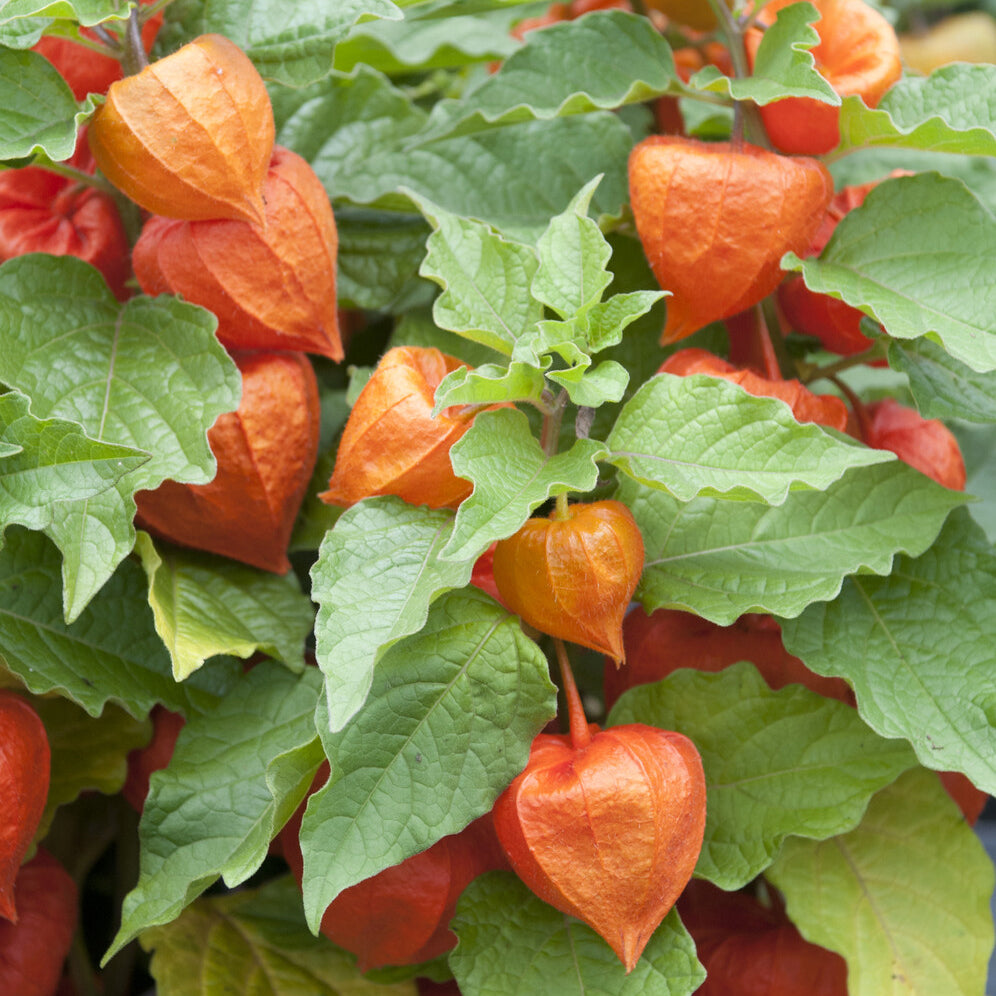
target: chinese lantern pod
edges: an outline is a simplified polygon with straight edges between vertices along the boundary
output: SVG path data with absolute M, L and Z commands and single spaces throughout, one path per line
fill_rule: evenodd
M 514 535 L 497 543 L 493 558 L 493 579 L 505 605 L 533 627 L 545 633 L 610 655 L 623 662 L 622 620 L 642 573 L 645 552 L 642 537 L 630 510 L 617 500 L 570 504 L 564 519 L 556 517 L 531 519 Z
M 874 108 L 885 93 L 902 75 L 900 48 L 895 31 L 883 15 L 862 0 L 811 0 L 821 16 L 814 26 L 821 40 L 811 50 L 818 70 L 841 97 L 859 96 L 869 108 Z M 791 97 L 761 106 L 759 110 L 770 142 L 781 152 L 816 156 L 829 152 L 839 144 L 840 107 L 803 97 Z M 760 31 L 749 31 L 744 38 L 752 70 L 761 39 Z M 770 24 L 777 12 L 796 0 L 769 0 L 760 17 Z
M 50 748 L 45 728 L 37 714 L 27 701 L 13 692 L 0 691 L 0 918 L 17 924 L 20 912 L 16 905 L 16 880 L 23 859 L 35 835 L 46 804 L 50 778 Z
M 336 304 L 337 231 L 328 195 L 308 163 L 295 153 L 278 146 L 274 150 L 264 185 L 266 228 L 236 220 L 188 221 L 153 216 L 145 225 L 132 254 L 135 276 L 147 294 L 173 293 L 212 311 L 218 319 L 217 337 L 229 349 L 298 350 L 321 354 L 339 362 L 343 358 Z
M 788 404 L 796 420 L 801 423 L 812 422 L 844 431 L 847 424 L 847 408 L 839 398 L 831 395 L 817 395 L 810 391 L 797 380 L 773 380 L 760 376 L 749 370 L 739 370 L 721 358 L 705 350 L 690 348 L 677 351 L 662 364 L 658 371 L 681 376 L 704 374 L 722 378 L 738 384 L 752 395 L 778 398 Z
M 220 416 L 208 433 L 208 440 L 217 461 L 217 474 L 209 484 L 197 485 L 167 481 L 155 490 L 137 493 L 138 525 L 171 542 L 223 555 L 261 569 L 283 574 L 291 567 L 285 553 L 298 511 L 317 458 L 319 431 L 319 407 L 316 377 L 308 360 L 300 353 L 260 353 L 235 354 L 234 358 L 242 374 L 242 398 L 237 411 Z
M 263 185 L 274 144 L 274 117 L 265 85 L 249 58 L 226 37 L 211 34 L 202 36 L 136 74 L 111 84 L 105 102 L 97 109 L 89 129 L 90 146 L 101 172 L 119 189 L 146 210 L 163 216 L 184 219 L 233 218 L 264 225 Z
M 76 928 L 78 916 L 78 893 L 73 879 L 57 860 L 40 848 L 33 859 L 21 868 L 15 884 L 16 899 L 20 917 L 16 924 L 0 920 L 0 993 L 11 996 L 53 996 L 57 989 Z
M 374 495 L 394 495 L 414 505 L 427 505 L 434 508 L 455 507 L 472 492 L 472 483 L 453 474 L 449 453 L 452 446 L 470 427 L 473 418 L 449 408 L 432 417 L 435 389 L 448 373 L 467 364 L 430 347 L 397 347 L 387 351 L 357 399 L 345 426 L 328 489 L 319 496 L 325 503 L 346 507 Z
M 802 253 L 809 246 L 833 193 L 833 182 L 827 169 L 814 159 L 782 156 L 745 143 L 737 148 L 726 142 L 707 143 L 674 135 L 654 135 L 636 144 L 629 157 L 629 188 L 635 223 L 647 260 L 661 287 L 671 292 L 661 342 L 666 345 L 687 337 L 708 323 L 728 317 L 756 304 L 775 289 L 783 276 L 779 262 L 787 251 Z
M 516 873 L 536 895 L 560 911 L 583 920 L 604 938 L 630 972 L 649 938 L 668 912 L 691 876 L 701 848 L 705 824 L 706 792 L 701 760 L 693 744 L 682 735 L 637 723 L 600 731 L 594 725 L 588 746 L 574 749 L 569 735 L 540 734 L 534 741 L 526 768 L 497 800 L 493 812 L 498 837 Z

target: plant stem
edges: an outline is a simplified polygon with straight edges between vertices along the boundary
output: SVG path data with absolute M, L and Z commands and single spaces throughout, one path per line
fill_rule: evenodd
M 38 157 L 31 165 L 70 179 L 79 185 L 93 187 L 110 196 L 114 197 L 118 192 L 107 180 L 102 177 L 89 173 L 67 164 L 54 162 L 46 158 Z
M 829 378 L 845 396 L 850 404 L 857 420 L 860 434 L 862 441 L 866 441 L 869 435 L 870 423 L 866 407 L 862 401 L 846 383 L 835 376 Z
M 570 737 L 574 750 L 582 750 L 591 742 L 591 734 L 578 689 L 576 685 L 564 642 L 556 637 L 553 642 L 559 663 L 568 712 Z
M 141 25 L 137 8 L 133 8 L 126 23 L 124 52 L 121 60 L 123 71 L 126 76 L 135 75 L 148 65 L 148 59 L 141 36 Z
M 567 392 L 564 388 L 556 398 L 550 410 L 544 417 L 541 433 L 541 446 L 545 454 L 549 457 L 556 455 L 559 447 L 559 434 L 564 411 L 568 400 Z
M 569 511 L 568 492 L 562 492 L 556 496 L 556 505 L 554 515 L 551 517 L 562 522 L 569 518 Z
M 837 374 L 858 365 L 862 365 L 885 357 L 887 347 L 881 342 L 875 342 L 871 347 L 863 352 L 844 357 L 832 363 L 822 367 L 810 367 L 802 381 L 807 384 L 818 379 L 825 379 L 834 380 Z

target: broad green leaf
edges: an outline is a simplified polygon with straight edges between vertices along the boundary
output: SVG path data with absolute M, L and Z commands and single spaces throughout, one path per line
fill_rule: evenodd
M 695 945 L 673 910 L 651 937 L 632 972 L 627 975 L 621 962 L 605 941 L 586 924 L 560 912 L 539 899 L 511 873 L 499 871 L 480 876 L 463 892 L 451 925 L 460 942 L 450 956 L 450 965 L 464 996 L 493 996 L 500 993 L 515 993 L 519 996 L 670 996 L 688 996 L 700 986 L 706 975 L 695 955 Z
M 785 895 L 788 914 L 808 940 L 842 954 L 848 962 L 848 994 L 855 996 L 976 996 L 985 990 L 988 960 L 993 947 L 993 923 L 989 905 L 994 883 L 993 863 L 934 775 L 919 768 L 908 773 L 873 798 L 862 824 L 850 833 L 819 843 L 798 839 L 789 840 L 767 875 Z
M 474 492 L 460 505 L 451 537 L 442 552 L 443 558 L 456 560 L 477 556 L 495 540 L 506 538 L 518 530 L 533 510 L 549 498 L 572 491 L 584 493 L 593 489 L 598 477 L 597 461 L 606 454 L 604 444 L 588 439 L 578 439 L 569 451 L 548 456 L 532 434 L 526 415 L 516 409 L 502 409 L 478 414 L 471 428 L 450 450 L 451 460 L 456 475 L 474 481 Z
M 321 760 L 312 718 L 322 682 L 316 668 L 295 676 L 278 665 L 265 660 L 254 667 L 211 712 L 191 717 L 179 735 L 169 766 L 153 774 L 139 829 L 141 851 L 138 883 L 124 899 L 120 929 L 103 961 L 146 928 L 168 923 L 220 876 L 230 888 L 242 883 L 262 865 L 270 843 L 302 799 Z
M 907 745 L 873 736 L 852 707 L 794 684 L 773 692 L 753 664 L 742 662 L 713 675 L 683 668 L 662 681 L 629 689 L 611 710 L 609 726 L 638 722 L 680 732 L 691 739 L 701 755 L 707 786 L 707 813 L 705 837 L 695 873 L 729 891 L 743 887 L 772 862 L 787 836 L 824 839 L 856 827 L 872 795 L 916 763 Z
M 629 293 L 618 293 L 588 309 L 582 317 L 586 324 L 585 337 L 590 351 L 594 353 L 619 344 L 623 338 L 623 331 L 633 323 L 647 314 L 655 304 L 670 296 L 670 292 L 662 291 L 637 291 Z
M 449 510 L 414 507 L 393 496 L 364 500 L 343 513 L 322 544 L 317 562 L 312 568 L 312 596 L 319 606 L 316 628 L 316 655 L 325 677 L 326 703 L 331 731 L 340 731 L 361 708 L 371 688 L 376 663 L 392 645 L 423 628 L 432 602 L 447 590 L 464 587 L 470 580 L 474 560 L 442 561 L 438 555 L 452 532 L 453 515 Z
M 982 526 L 991 542 L 996 543 L 996 462 L 992 458 L 996 450 L 996 425 L 974 425 L 970 423 L 960 422 L 952 425 L 965 462 L 967 474 L 966 491 L 978 499 L 967 506 L 972 518 Z
M 147 583 L 139 565 L 127 560 L 73 623 L 65 624 L 61 606 L 58 551 L 44 535 L 13 527 L 0 554 L 0 663 L 18 676 L 31 691 L 40 695 L 55 691 L 73 700 L 92 716 L 98 717 L 109 700 L 118 704 L 137 720 L 145 717 L 156 703 L 186 715 L 211 708 L 232 684 L 241 669 L 235 660 L 216 660 L 180 685 L 173 680 L 169 656 L 155 629 L 153 617 L 146 598 Z
M 176 46 L 204 33 L 219 33 L 231 39 L 248 55 L 264 78 L 291 87 L 302 88 L 326 77 L 332 70 L 334 51 L 338 42 L 346 38 L 353 26 L 362 19 L 399 20 L 403 14 L 391 0 L 338 0 L 333 4 L 315 0 L 296 0 L 291 4 L 273 0 L 262 0 L 252 5 L 251 16 L 243 3 L 213 3 L 208 0 L 178 0 L 169 8 L 169 40 Z
M 954 63 L 935 70 L 928 78 L 906 76 L 889 89 L 875 110 L 867 108 L 858 97 L 844 98 L 840 116 L 841 151 L 870 146 L 887 146 L 986 156 L 996 155 L 996 120 L 993 108 L 992 95 L 996 86 L 996 65 Z
M 148 600 L 154 615 L 156 629 L 170 654 L 174 678 L 181 682 L 216 654 L 248 658 L 259 650 L 299 672 L 304 666 L 304 646 L 314 623 L 314 609 L 293 574 L 278 576 L 215 555 L 163 545 L 157 548 L 149 534 L 140 531 L 135 545 L 148 579 Z
M 836 597 L 845 576 L 860 570 L 888 574 L 898 553 L 920 554 L 933 542 L 949 512 L 967 499 L 938 485 L 900 461 L 850 471 L 824 492 L 792 492 L 784 504 L 776 507 L 701 497 L 685 504 L 664 493 L 623 478 L 618 497 L 629 505 L 641 529 L 646 550 L 645 570 L 636 596 L 650 612 L 657 607 L 685 608 L 721 625 L 728 625 L 745 612 L 766 611 L 785 617 L 795 617 L 810 603 Z
M 597 177 L 585 185 L 572 200 L 565 211 L 554 218 L 536 244 L 540 265 L 533 278 L 530 290 L 533 297 L 566 319 L 600 302 L 613 276 L 605 269 L 611 255 L 611 249 L 595 221 L 588 216 L 589 205 L 601 178 Z
M 626 11 L 595 11 L 582 18 L 553 24 L 543 30 L 528 33 L 521 48 L 508 57 L 500 70 L 460 100 L 441 103 L 434 111 L 428 134 L 458 136 L 525 121 L 583 114 L 598 110 L 609 110 L 632 103 L 639 103 L 665 93 L 687 91 L 675 72 L 671 47 L 647 18 Z M 582 181 L 596 174 L 579 177 Z
M 44 723 L 51 751 L 51 775 L 45 809 L 37 835 L 38 840 L 44 838 L 58 807 L 74 801 L 82 792 L 95 791 L 110 795 L 119 792 L 127 778 L 127 756 L 131 750 L 143 747 L 148 743 L 152 727 L 147 719 L 137 719 L 113 705 L 108 705 L 99 717 L 92 717 L 70 701 L 61 697 L 38 697 L 31 704 Z
M 939 340 L 951 355 L 979 373 L 996 369 L 996 283 L 988 278 L 996 266 L 996 218 L 959 182 L 932 173 L 886 180 L 871 191 L 862 206 L 845 215 L 820 257 L 802 260 L 790 252 L 782 262 L 789 269 L 802 272 L 807 288 L 845 301 L 879 321 L 893 338 L 912 339 L 927 335 Z
M 725 94 L 737 100 L 750 100 L 762 105 L 787 97 L 805 97 L 832 105 L 839 105 L 842 100 L 830 84 L 815 68 L 815 60 L 810 49 L 820 42 L 818 31 L 810 25 L 820 18 L 813 4 L 795 3 L 778 11 L 775 22 L 765 30 L 751 75 L 733 80 L 725 76 L 714 66 L 708 66 L 691 76 L 690 85 L 698 89 Z
M 433 316 L 437 325 L 510 356 L 518 339 L 531 330 L 543 316 L 542 304 L 530 295 L 530 285 L 538 266 L 536 254 L 530 247 L 507 239 L 483 223 L 454 215 L 412 192 L 412 198 L 433 227 L 420 273 L 444 289 L 433 305 Z
M 646 382 L 624 406 L 606 442 L 610 452 L 609 461 L 643 484 L 664 489 L 685 502 L 700 494 L 742 500 L 760 500 L 773 505 L 783 505 L 791 492 L 807 489 L 824 490 L 851 468 L 891 461 L 893 454 L 864 447 L 811 423 L 798 424 L 787 404 L 775 398 L 756 397 L 722 378 L 660 374 Z
M 68 85 L 49 61 L 37 53 L 0 47 L 0 91 L 4 96 L 4 113 L 0 118 L 0 160 L 20 159 L 41 152 L 55 162 L 71 157 L 75 146 L 78 127 L 93 109 L 89 100 L 83 105 L 78 105 Z M 0 25 L 6 11 L 0 7 Z
M 982 531 L 964 511 L 952 517 L 932 547 L 917 558 L 899 557 L 890 576 L 879 578 L 862 575 L 848 578 L 835 601 L 811 605 L 799 619 L 784 622 L 785 646 L 818 673 L 845 676 L 855 689 L 859 710 L 866 723 L 883 736 L 908 739 L 926 768 L 963 771 L 976 785 L 996 794 L 996 680 L 991 659 L 996 641 L 996 556 Z
M 0 542 L 6 525 L 15 523 L 37 530 L 50 525 L 63 503 L 93 497 L 113 487 L 123 475 L 136 469 L 149 459 L 148 455 L 132 448 L 100 442 L 86 436 L 78 423 L 56 418 L 41 420 L 29 414 L 29 399 L 18 391 L 0 395 L 0 445 L 7 450 L 0 455 L 6 457 L 0 464 Z
M 0 268 L 0 381 L 29 396 L 34 417 L 75 420 L 91 438 L 146 451 L 152 458 L 99 496 L 68 503 L 46 531 L 63 553 L 64 604 L 67 622 L 75 618 L 134 545 L 134 491 L 155 488 L 167 478 L 189 483 L 205 483 L 213 477 L 216 464 L 207 442 L 207 431 L 219 415 L 237 407 L 240 391 L 239 371 L 213 334 L 217 321 L 209 312 L 171 297 L 136 297 L 121 306 L 96 270 L 77 258 L 31 254 L 11 259 Z
M 550 371 L 546 376 L 549 380 L 562 386 L 567 392 L 571 402 L 578 406 L 588 407 L 593 409 L 610 402 L 619 402 L 623 397 L 629 382 L 629 373 L 622 365 L 612 360 L 605 360 L 591 367 L 589 358 L 585 357 L 581 363 L 567 369 Z
M 93 25 L 112 18 L 126 16 L 117 0 L 5 0 L 0 6 L 0 25 L 5 25 L 27 18 L 41 17 L 71 19 L 88 26 Z
M 926 336 L 915 340 L 896 340 L 889 343 L 888 358 L 891 367 L 908 375 L 910 388 L 920 413 L 928 418 L 957 418 L 980 423 L 996 423 L 996 372 L 978 373 L 950 355 L 940 346 Z
M 459 367 L 446 376 L 436 389 L 433 416 L 451 405 L 477 405 L 519 401 L 538 404 L 546 385 L 542 371 L 529 363 L 511 362 L 507 366 L 489 363 L 473 369 Z
M 523 635 L 518 620 L 474 588 L 446 595 L 435 603 L 421 632 L 391 647 L 378 664 L 367 705 L 341 733 L 331 734 L 323 697 L 315 718 L 333 772 L 325 786 L 309 798 L 300 835 L 304 860 L 304 905 L 310 929 L 317 931 L 324 910 L 342 890 L 421 851 L 491 809 L 496 798 L 525 765 L 532 739 L 555 712 L 555 689 L 549 679 L 546 659 L 535 643 Z
M 355 959 L 323 937 L 313 938 L 304 924 L 299 890 L 289 875 L 256 889 L 196 900 L 174 922 L 145 930 L 139 938 L 143 948 L 152 952 L 150 971 L 156 981 L 158 996 L 207 996 L 234 993 L 256 996 L 417 996 L 414 982 L 384 984 L 367 980 L 356 968 Z

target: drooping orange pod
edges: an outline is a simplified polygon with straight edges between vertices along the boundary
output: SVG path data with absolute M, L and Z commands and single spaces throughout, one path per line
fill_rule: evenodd
M 15 996 L 54 996 L 75 933 L 78 916 L 78 894 L 74 880 L 58 861 L 46 851 L 39 849 L 35 856 L 19 870 L 15 885 L 15 895 L 20 916 L 17 924 L 0 921 L 0 992 Z
M 151 741 L 144 747 L 130 751 L 127 758 L 127 776 L 121 792 L 126 801 L 140 814 L 143 810 L 145 801 L 148 794 L 151 774 L 167 766 L 171 759 L 178 737 L 186 722 L 182 714 L 168 710 L 157 704 L 150 715 L 153 725 L 153 735 Z
M 46 804 L 50 778 L 50 748 L 45 728 L 36 712 L 26 700 L 13 692 L 0 691 L 0 917 L 17 924 L 21 911 L 17 908 L 15 882 L 22 862 L 36 832 Z M 14 991 L 0 988 L 0 992 Z
M 283 574 L 291 568 L 286 552 L 294 522 L 317 458 L 319 435 L 319 404 L 316 378 L 309 362 L 302 353 L 237 353 L 233 357 L 242 375 L 242 397 L 237 411 L 221 415 L 208 432 L 208 440 L 217 461 L 217 474 L 210 483 L 199 485 L 167 481 L 155 490 L 136 493 L 137 524 L 169 541 L 226 556 L 265 570 Z
M 784 648 L 778 623 L 769 617 L 750 614 L 743 616 L 730 626 L 720 626 L 692 613 L 660 608 L 649 615 L 638 605 L 627 616 L 622 627 L 627 665 L 619 669 L 609 657 L 605 661 L 603 690 L 606 710 L 610 709 L 622 693 L 632 687 L 661 680 L 682 667 L 714 674 L 742 660 L 753 662 L 771 689 L 779 689 L 789 684 L 799 683 L 824 696 L 853 704 L 855 695 L 845 680 L 818 675 Z
M 654 930 L 668 913 L 693 872 L 702 844 L 706 811 L 706 790 L 701 760 L 692 742 L 680 734 L 636 723 L 600 731 L 596 725 L 589 726 L 587 740 L 576 737 L 573 721 L 571 734 L 540 734 L 534 740 L 526 768 L 497 800 L 493 812 L 497 835 L 517 875 L 537 896 L 564 913 L 583 920 L 605 939 L 630 972 Z
M 895 31 L 883 15 L 862 0 L 811 0 L 821 17 L 814 26 L 821 40 L 811 50 L 818 70 L 841 97 L 859 96 L 870 109 L 875 107 L 885 93 L 902 75 L 900 48 Z M 816 156 L 829 152 L 839 144 L 840 107 L 803 97 L 789 97 L 760 107 L 761 117 L 771 143 L 782 152 Z M 772 23 L 778 11 L 798 0 L 769 0 L 759 17 L 762 22 Z M 752 70 L 762 34 L 757 30 L 746 33 L 745 42 Z
M 447 373 L 467 364 L 432 347 L 397 347 L 387 351 L 357 399 L 344 429 L 328 489 L 319 496 L 325 503 L 348 507 L 365 498 L 380 495 L 394 495 L 414 505 L 427 505 L 434 508 L 455 507 L 472 492 L 472 483 L 454 475 L 449 455 L 450 448 L 470 427 L 474 416 L 456 407 L 445 409 L 433 419 L 434 392 Z
M 721 358 L 705 350 L 693 348 L 678 351 L 662 364 L 658 372 L 669 373 L 680 376 L 703 374 L 722 378 L 738 384 L 752 395 L 778 398 L 788 404 L 799 423 L 813 422 L 844 431 L 847 424 L 847 409 L 843 401 L 833 395 L 817 395 L 810 391 L 797 380 L 772 380 L 762 377 L 750 370 L 739 370 Z
M 202 36 L 136 74 L 111 84 L 105 102 L 96 110 L 89 129 L 89 143 L 100 170 L 115 186 L 146 210 L 162 216 L 185 219 L 233 218 L 263 225 L 265 220 L 262 190 L 274 145 L 274 121 L 268 92 L 252 62 L 235 44 L 219 34 Z
M 550 518 L 530 519 L 512 536 L 497 543 L 493 558 L 493 578 L 504 603 L 527 623 L 544 633 L 608 654 L 620 662 L 625 659 L 622 635 L 623 618 L 643 571 L 644 547 L 640 530 L 627 506 L 615 500 L 571 504 L 562 518 L 555 509 Z
M 697 956 L 707 971 L 706 982 L 695 992 L 700 996 L 847 996 L 847 964 L 840 955 L 805 940 L 787 916 L 779 897 L 773 894 L 773 904 L 766 907 L 750 895 L 741 892 L 727 893 L 703 879 L 691 882 L 677 902 L 682 921 L 695 940 Z
M 815 159 L 782 156 L 745 143 L 739 149 L 726 142 L 708 143 L 673 135 L 653 135 L 637 144 L 629 156 L 629 187 L 634 220 L 649 264 L 661 287 L 673 293 L 667 300 L 667 317 L 660 341 L 665 345 L 680 340 L 712 321 L 726 318 L 757 303 L 775 289 L 783 276 L 779 263 L 785 251 L 803 252 L 808 247 L 822 219 L 834 190 L 828 170 Z
M 136 277 L 146 294 L 173 293 L 212 311 L 218 317 L 218 339 L 230 349 L 285 349 L 319 353 L 339 362 L 343 357 L 336 309 L 336 275 L 337 233 L 331 206 L 322 184 L 304 159 L 279 145 L 274 150 L 264 186 L 266 228 L 235 220 L 184 221 L 155 216 L 146 223 L 131 255 Z

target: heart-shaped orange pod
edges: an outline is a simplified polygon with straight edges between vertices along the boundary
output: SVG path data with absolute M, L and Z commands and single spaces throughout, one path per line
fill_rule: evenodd
M 235 44 L 219 34 L 205 34 L 170 55 L 147 66 L 141 72 L 111 84 L 105 102 L 96 111 L 89 128 L 89 142 L 99 169 L 114 185 L 142 207 L 155 214 L 184 219 L 233 218 L 263 225 L 265 219 L 262 189 L 274 143 L 274 121 L 268 92 L 252 62 Z
M 274 150 L 264 186 L 266 228 L 235 220 L 184 221 L 155 216 L 146 223 L 131 256 L 136 276 L 145 294 L 173 293 L 212 311 L 218 318 L 217 338 L 230 349 L 285 349 L 319 353 L 339 362 L 343 357 L 336 308 L 337 231 L 328 195 L 309 164 L 297 154 L 278 146 Z
M 237 353 L 233 357 L 242 375 L 242 397 L 237 411 L 221 415 L 208 433 L 208 440 L 217 461 L 217 474 L 209 484 L 197 485 L 167 481 L 155 490 L 136 493 L 137 524 L 170 541 L 219 554 L 269 571 L 284 573 L 291 568 L 285 552 L 298 511 L 317 458 L 319 435 L 319 404 L 316 378 L 310 363 L 302 353 Z
M 629 157 L 629 187 L 634 220 L 649 264 L 661 287 L 671 292 L 661 342 L 666 345 L 686 337 L 708 323 L 733 315 L 755 304 L 775 290 L 783 275 L 779 263 L 786 251 L 801 253 L 808 247 L 822 219 L 834 190 L 828 170 L 814 159 L 782 156 L 746 143 L 737 148 L 726 142 L 708 143 L 680 136 L 654 135 L 636 144 Z
M 817 69 L 841 97 L 859 96 L 869 108 L 875 107 L 886 91 L 901 77 L 902 68 L 899 44 L 895 31 L 883 15 L 862 0 L 810 0 L 821 16 L 814 26 L 821 40 L 811 50 Z M 839 144 L 840 107 L 803 97 L 790 97 L 759 107 L 761 116 L 771 143 L 782 152 L 807 155 L 826 154 Z M 772 23 L 778 11 L 798 0 L 769 0 L 760 16 L 762 21 Z M 749 31 L 744 38 L 752 70 L 761 39 L 760 31 Z
M 344 429 L 328 489 L 319 496 L 325 503 L 348 507 L 365 498 L 380 495 L 394 495 L 414 505 L 427 505 L 434 508 L 455 507 L 472 492 L 472 483 L 454 475 L 449 454 L 450 448 L 471 427 L 473 416 L 454 406 L 432 417 L 435 390 L 448 373 L 467 364 L 432 347 L 397 347 L 387 351 L 357 399 Z
M 21 864 L 41 820 L 47 798 L 50 778 L 50 748 L 45 728 L 37 714 L 27 701 L 12 692 L 0 691 L 0 917 L 16 923 L 20 917 L 16 906 L 15 883 Z
M 738 384 L 752 395 L 778 398 L 788 404 L 799 423 L 813 422 L 844 431 L 847 424 L 847 408 L 840 399 L 831 395 L 817 395 L 810 391 L 797 380 L 773 380 L 762 377 L 750 370 L 739 370 L 726 361 L 705 350 L 692 348 L 677 351 L 662 364 L 657 372 L 685 376 L 704 374 L 722 378 Z
M 628 507 L 616 500 L 571 504 L 563 514 L 555 510 L 549 518 L 529 519 L 515 535 L 497 543 L 493 558 L 493 579 L 504 603 L 530 625 L 545 633 L 610 655 L 618 661 L 625 660 L 622 633 L 623 617 L 643 571 L 644 549 L 641 533 Z
M 586 744 L 578 744 L 574 734 L 536 736 L 526 768 L 497 800 L 493 812 L 497 835 L 516 873 L 536 895 L 560 911 L 583 920 L 605 939 L 630 972 L 651 935 L 667 914 L 691 876 L 702 845 L 706 811 L 706 787 L 700 758 L 692 742 L 680 734 L 636 723 L 603 730 L 591 725 Z
M 16 924 L 0 921 L 0 992 L 8 996 L 52 996 L 56 993 L 63 966 L 71 945 L 78 919 L 78 893 L 73 879 L 57 860 L 46 851 L 39 849 L 35 856 L 19 870 L 15 885 L 15 895 L 20 917 Z

